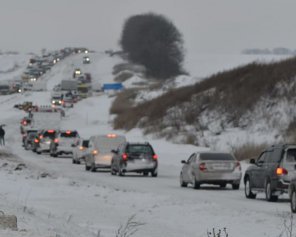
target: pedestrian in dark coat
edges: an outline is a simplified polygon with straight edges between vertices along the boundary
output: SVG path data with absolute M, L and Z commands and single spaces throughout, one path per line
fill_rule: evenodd
M 4 131 L 3 126 L 0 126 L 0 145 L 5 146 L 5 137 L 4 139 L 5 135 L 5 129 Z

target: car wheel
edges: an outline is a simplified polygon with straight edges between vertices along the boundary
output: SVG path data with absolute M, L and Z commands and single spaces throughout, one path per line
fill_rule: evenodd
M 232 185 L 232 189 L 235 190 L 239 190 L 240 186 L 240 184 L 238 183 L 233 183 Z
M 180 173 L 180 186 L 183 187 L 187 187 L 188 184 L 185 182 L 184 181 L 182 175 L 182 173 Z
M 72 160 L 72 164 L 76 164 L 76 162 L 73 158 Z
M 90 170 L 90 166 L 85 165 L 85 170 L 88 171 Z
M 143 172 L 143 176 L 148 176 L 149 173 L 147 172 Z
M 271 184 L 269 180 L 266 182 L 265 189 L 266 200 L 270 202 L 276 202 L 278 200 L 278 196 L 274 195 L 273 195 L 271 187 Z
M 76 164 L 81 164 L 81 162 L 82 161 L 78 160 L 77 159 Z
M 39 156 L 41 153 L 40 151 L 36 151 L 36 152 Z
M 221 188 L 225 188 L 227 184 L 226 183 L 222 183 L 219 185 Z
M 118 175 L 120 176 L 124 176 L 125 174 L 125 173 L 122 168 L 123 167 L 119 167 Z
M 56 153 L 52 153 L 52 157 L 57 157 L 59 155 Z
M 111 169 L 111 175 L 116 175 L 117 174 L 115 170 L 112 168 Z
M 296 213 L 296 191 L 294 188 L 291 195 L 290 205 L 291 203 L 291 211 L 294 213 Z
M 90 168 L 91 172 L 96 172 L 96 168 L 94 163 L 93 162 Z
M 255 199 L 256 197 L 256 193 L 255 195 L 252 191 L 252 187 L 251 186 L 249 177 L 247 177 L 245 183 L 245 194 L 246 198 L 251 199 Z
M 193 185 L 194 190 L 195 189 L 199 189 L 200 188 L 200 184 L 196 179 L 194 176 Z

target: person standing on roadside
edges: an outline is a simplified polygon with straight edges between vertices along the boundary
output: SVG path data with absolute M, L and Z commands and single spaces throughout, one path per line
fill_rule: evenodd
M 1 125 L 0 128 L 0 145 L 5 146 L 5 139 L 4 138 L 5 134 L 5 130 L 3 129 L 3 125 Z

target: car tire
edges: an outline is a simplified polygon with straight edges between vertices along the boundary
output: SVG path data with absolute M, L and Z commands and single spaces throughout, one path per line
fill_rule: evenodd
M 59 155 L 55 153 L 54 153 L 53 152 L 52 157 L 56 157 L 55 158 Z
M 150 174 L 147 172 L 143 172 L 143 176 L 148 176 Z
M 72 164 L 76 164 L 76 162 L 73 158 L 72 160 Z
M 268 180 L 266 181 L 265 190 L 266 200 L 270 202 L 276 202 L 278 200 L 278 196 L 272 194 L 272 192 L 270 180 Z
M 125 174 L 125 173 L 122 169 L 122 167 L 119 167 L 118 175 L 120 176 L 124 176 Z
M 232 185 L 232 189 L 235 190 L 239 190 L 240 186 L 240 184 L 238 183 L 233 183 Z
M 245 183 L 245 194 L 246 198 L 250 199 L 254 199 L 256 198 L 256 194 L 252 192 L 252 188 L 251 186 L 249 177 L 247 177 Z
M 81 162 L 82 161 L 78 160 L 77 159 L 76 164 L 81 164 Z
M 180 186 L 183 187 L 187 187 L 188 185 L 185 181 L 184 183 L 183 177 L 181 172 L 180 174 L 180 179 L 179 177 L 180 181 Z
M 112 168 L 111 169 L 111 175 L 116 175 L 117 174 L 115 170 Z
M 90 166 L 85 165 L 85 170 L 88 171 L 90 170 Z
M 41 153 L 40 151 L 36 151 L 36 152 L 39 156 Z
M 94 163 L 93 162 L 90 168 L 91 173 L 92 172 L 96 172 L 96 168 Z
M 225 188 L 227 184 L 228 183 L 222 183 L 218 186 L 220 186 L 220 188 Z
M 295 188 L 292 190 L 290 202 L 291 206 L 291 211 L 292 213 L 296 213 L 296 192 Z
M 196 179 L 194 176 L 193 184 L 193 188 L 196 189 L 200 189 L 200 184 Z

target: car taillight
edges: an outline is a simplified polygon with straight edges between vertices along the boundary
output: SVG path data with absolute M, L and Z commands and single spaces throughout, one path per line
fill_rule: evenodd
M 241 166 L 239 161 L 236 162 L 236 167 L 234 168 L 238 168 L 241 172 Z
M 276 169 L 276 174 L 279 175 L 287 175 L 288 173 L 288 172 L 285 168 L 279 167 Z
M 54 143 L 59 143 L 59 139 L 55 138 L 54 141 Z
M 92 153 L 93 155 L 97 155 L 98 153 L 98 151 L 97 150 L 93 150 Z
M 81 150 L 81 151 L 85 149 L 82 145 L 81 147 L 80 145 L 79 150 Z
M 35 144 L 36 143 L 39 143 L 39 140 L 38 139 L 34 139 Z
M 125 162 L 128 158 L 128 155 L 125 153 L 122 154 L 122 158 Z
M 27 125 L 27 121 L 23 121 L 22 123 L 23 125 Z
M 208 168 L 206 168 L 206 164 L 205 163 L 201 163 L 199 166 L 200 171 L 204 171 Z
M 43 139 L 43 135 L 41 135 L 40 134 L 39 139 Z
M 155 154 L 152 156 L 153 160 L 157 160 L 158 158 L 159 157 Z

